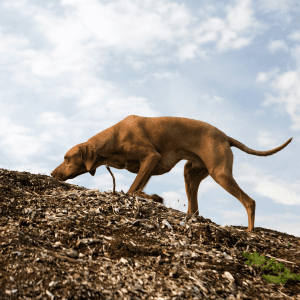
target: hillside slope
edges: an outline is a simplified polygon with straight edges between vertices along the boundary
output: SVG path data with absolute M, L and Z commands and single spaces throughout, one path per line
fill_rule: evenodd
M 260 275 L 272 273 L 262 273 L 258 267 L 245 265 L 246 259 L 242 254 L 244 250 L 250 253 L 257 252 L 266 256 L 274 257 L 293 273 L 300 274 L 300 238 L 268 229 L 256 227 L 252 233 L 244 232 L 241 226 L 222 227 L 201 216 L 191 216 L 160 204 L 120 192 L 114 195 L 110 192 L 101 192 L 58 181 L 49 176 L 0 169 L 0 299 L 249 299 L 300 299 L 300 281 L 289 279 L 284 286 L 266 282 Z

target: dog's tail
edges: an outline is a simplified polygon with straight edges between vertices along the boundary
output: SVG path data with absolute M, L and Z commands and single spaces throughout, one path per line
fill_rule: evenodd
M 266 151 L 259 151 L 251 149 L 246 146 L 240 142 L 230 137 L 228 137 L 230 145 L 231 146 L 236 147 L 245 152 L 252 155 L 263 156 L 267 156 L 272 155 L 278 152 L 284 148 L 291 142 L 293 138 L 291 138 L 286 142 L 282 145 L 274 149 Z

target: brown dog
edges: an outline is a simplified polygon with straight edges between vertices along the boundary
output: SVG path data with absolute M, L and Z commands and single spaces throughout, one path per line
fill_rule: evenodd
M 63 163 L 56 168 L 51 174 L 54 178 L 64 181 L 88 172 L 94 176 L 97 167 L 105 164 L 118 169 L 126 169 L 131 172 L 138 174 L 130 188 L 128 193 L 136 192 L 144 197 L 145 195 L 142 191 L 152 175 L 161 175 L 170 171 L 177 163 L 183 159 L 187 160 L 184 169 L 185 186 L 188 199 L 188 213 L 195 213 L 198 209 L 197 198 L 199 183 L 209 175 L 221 186 L 243 204 L 248 214 L 248 227 L 246 231 L 252 231 L 254 226 L 256 202 L 242 191 L 232 176 L 233 154 L 230 147 L 234 146 L 249 154 L 260 156 L 272 155 L 285 147 L 291 142 L 292 138 L 279 147 L 268 151 L 258 151 L 250 149 L 243 144 L 227 135 L 215 127 L 205 122 L 186 118 L 174 117 L 158 117 L 150 118 L 131 115 L 109 128 L 97 134 L 84 143 L 79 144 L 70 149 L 65 155 Z M 146 196 L 151 198 L 155 196 Z

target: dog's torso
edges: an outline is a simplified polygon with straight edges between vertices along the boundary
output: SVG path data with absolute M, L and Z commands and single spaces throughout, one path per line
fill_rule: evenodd
M 109 128 L 91 138 L 89 141 L 96 145 L 96 150 L 100 148 L 101 152 L 100 156 L 107 153 L 106 157 L 99 159 L 97 165 L 107 164 L 112 167 L 120 169 L 126 169 L 133 173 L 138 173 L 140 166 L 140 161 L 137 159 L 133 150 L 137 146 L 142 147 L 143 145 L 153 147 L 161 156 L 160 160 L 151 175 L 161 175 L 168 172 L 180 161 L 184 159 L 192 162 L 194 167 L 202 168 L 204 164 L 202 160 L 196 153 L 203 152 L 208 148 L 207 143 L 211 146 L 215 143 L 228 143 L 228 139 L 225 133 L 213 126 L 205 122 L 177 117 L 160 117 L 150 118 L 131 115 Z M 96 143 L 95 140 L 100 141 L 102 134 L 105 141 L 105 145 L 109 144 L 109 149 L 107 148 L 107 152 Z M 107 135 L 114 141 L 107 142 Z

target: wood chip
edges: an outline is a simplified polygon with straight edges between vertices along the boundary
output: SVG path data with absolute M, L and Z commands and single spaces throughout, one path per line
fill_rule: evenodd
M 97 189 L 92 190 L 56 180 L 50 176 L 0 169 L 0 299 L 190 299 L 300 299 L 300 281 L 289 279 L 285 285 L 279 285 L 268 282 L 261 276 L 271 274 L 254 265 L 250 266 L 246 264 L 247 259 L 242 255 L 243 251 L 250 253 L 256 252 L 283 264 L 294 274 L 300 274 L 300 238 L 273 230 L 257 227 L 250 233 L 244 231 L 247 227 L 237 226 L 221 226 L 202 216 L 190 215 L 124 192 L 102 192 Z

